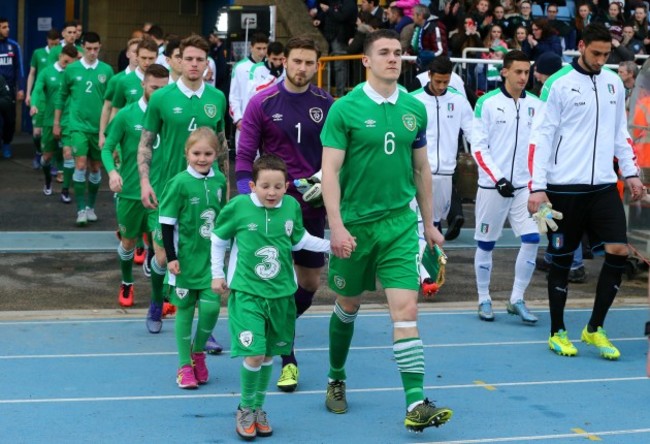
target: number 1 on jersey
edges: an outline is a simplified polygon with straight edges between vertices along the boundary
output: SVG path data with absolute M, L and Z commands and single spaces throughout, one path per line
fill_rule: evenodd
M 297 143 L 301 143 L 301 122 L 300 122 L 294 126 L 297 128 Z

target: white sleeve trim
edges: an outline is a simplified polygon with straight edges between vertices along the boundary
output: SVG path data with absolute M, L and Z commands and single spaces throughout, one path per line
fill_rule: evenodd
M 312 235 L 308 232 L 306 230 L 304 235 L 299 242 L 292 247 L 292 251 L 298 251 L 304 249 L 311 251 L 317 252 L 330 253 L 330 244 L 329 240 L 323 239 Z
M 229 244 L 229 240 L 222 239 L 215 235 L 216 234 L 211 234 L 211 271 L 212 279 L 225 278 L 224 268 L 226 251 Z
M 175 226 L 177 222 L 177 219 L 175 218 L 163 216 L 160 216 L 159 219 L 159 223 L 162 224 Z

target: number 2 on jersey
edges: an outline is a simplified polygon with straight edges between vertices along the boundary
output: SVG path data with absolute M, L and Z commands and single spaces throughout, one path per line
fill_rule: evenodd
M 88 93 L 92 93 L 92 87 L 93 85 L 91 81 L 86 81 L 86 88 L 85 92 Z

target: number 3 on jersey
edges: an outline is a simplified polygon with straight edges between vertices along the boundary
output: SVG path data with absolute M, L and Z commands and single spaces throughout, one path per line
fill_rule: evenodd
M 267 246 L 259 249 L 255 252 L 255 256 L 262 258 L 262 262 L 257 264 L 255 267 L 255 272 L 261 279 L 266 280 L 275 278 L 279 274 L 281 266 L 278 260 L 278 251 L 276 247 L 271 246 Z

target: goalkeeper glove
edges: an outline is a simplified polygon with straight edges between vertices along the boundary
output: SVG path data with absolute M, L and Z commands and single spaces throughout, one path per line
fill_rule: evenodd
M 499 180 L 496 184 L 496 188 L 499 193 L 502 197 L 509 198 L 514 197 L 514 193 L 515 189 L 511 182 L 504 177 Z
M 298 179 L 294 180 L 294 185 L 301 194 L 304 201 L 315 207 L 319 207 L 323 204 L 321 183 L 322 172 L 320 171 L 308 178 Z
M 549 202 L 543 202 L 540 206 L 537 212 L 532 215 L 533 219 L 537 222 L 540 233 L 543 234 L 547 233 L 549 228 L 553 231 L 557 231 L 558 226 L 554 220 L 555 219 L 559 220 L 563 219 L 563 214 L 559 212 L 552 209 L 552 204 Z

